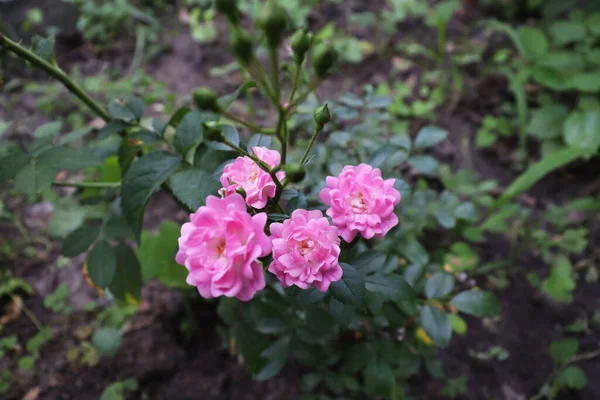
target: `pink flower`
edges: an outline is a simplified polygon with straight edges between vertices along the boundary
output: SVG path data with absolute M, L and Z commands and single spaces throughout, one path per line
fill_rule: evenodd
M 338 178 L 329 176 L 326 179 L 326 187 L 320 191 L 320 199 L 326 204 L 330 206 L 325 213 L 332 218 L 333 225 L 337 226 L 340 230 L 340 234 L 347 243 L 352 242 L 359 232 L 366 240 L 375 237 L 382 237 L 393 227 L 398 224 L 398 219 L 394 212 L 394 206 L 400 202 L 401 196 L 399 191 L 393 188 L 396 179 L 383 180 L 381 176 L 381 170 L 363 163 L 357 166 L 345 166 Z
M 257 209 L 261 209 L 265 207 L 269 198 L 273 198 L 276 193 L 276 186 L 271 177 L 268 173 L 260 168 L 253 160 L 246 156 L 242 157 L 238 157 L 233 163 L 226 165 L 221 176 L 220 181 L 223 187 L 219 192 L 224 198 L 236 192 L 238 188 L 244 189 L 246 196 L 246 201 L 248 205 Z M 265 147 L 253 147 L 253 153 L 272 168 L 276 166 L 280 163 L 280 155 L 278 151 L 269 149 Z M 280 171 L 275 174 L 279 180 L 283 179 L 285 175 L 284 171 Z
M 319 291 L 323 292 L 327 290 L 331 283 L 340 279 L 342 275 L 342 270 L 337 259 L 340 253 L 338 229 L 330 224 L 319 210 L 310 211 L 299 209 L 292 213 L 291 218 L 286 220 L 282 223 L 274 223 L 270 225 L 271 236 L 273 247 L 273 261 L 269 267 L 269 271 L 275 274 L 285 288 L 294 285 L 306 290 L 313 284 Z
M 238 194 L 233 194 L 223 199 L 213 196 L 207 196 L 206 206 L 200 207 L 196 213 L 190 214 L 191 221 L 182 225 L 176 261 L 188 269 L 187 283 L 197 287 L 201 295 L 206 298 L 221 296 L 234 297 L 245 301 L 251 299 L 257 291 L 262 290 L 265 286 L 264 272 L 258 258 L 268 255 L 271 250 L 271 242 L 264 232 L 267 216 L 264 212 L 251 216 L 247 211 L 243 197 Z

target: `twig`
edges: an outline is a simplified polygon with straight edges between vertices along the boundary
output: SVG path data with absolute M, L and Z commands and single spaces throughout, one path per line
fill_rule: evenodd
M 121 182 L 64 182 L 56 181 L 52 183 L 53 186 L 66 187 L 89 188 L 118 188 L 121 186 Z
M 32 64 L 40 68 L 59 81 L 72 93 L 77 97 L 99 116 L 104 120 L 108 122 L 111 118 L 110 114 L 94 100 L 79 86 L 59 67 L 48 62 L 40 57 L 30 50 L 11 40 L 0 33 L 0 45 L 16 54 L 18 56 L 28 61 Z

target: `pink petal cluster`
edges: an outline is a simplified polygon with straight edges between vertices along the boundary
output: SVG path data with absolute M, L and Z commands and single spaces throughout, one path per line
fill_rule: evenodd
M 214 196 L 207 196 L 206 206 L 200 207 L 196 213 L 190 214 L 191 221 L 182 225 L 176 261 L 188 269 L 187 283 L 197 287 L 201 295 L 206 298 L 221 296 L 234 297 L 245 301 L 251 299 L 257 291 L 262 290 L 265 286 L 264 272 L 258 258 L 268 255 L 271 250 L 271 242 L 264 232 L 267 216 L 264 212 L 251 216 L 247 211 L 245 201 L 241 195 L 235 193 L 222 199 Z
M 291 217 L 282 223 L 272 223 L 270 227 L 273 249 L 273 261 L 269 267 L 269 271 L 276 275 L 285 288 L 294 285 L 307 290 L 312 284 L 321 292 L 326 291 L 332 282 L 337 281 L 342 277 L 342 270 L 337 259 L 340 253 L 338 229 L 330 224 L 319 210 L 310 211 L 299 209 L 292 213 Z
M 332 218 L 333 225 L 337 226 L 343 239 L 347 242 L 352 242 L 359 232 L 366 239 L 383 236 L 398 223 L 398 219 L 394 212 L 394 206 L 400 202 L 401 196 L 399 191 L 393 188 L 396 179 L 382 180 L 381 170 L 363 163 L 357 166 L 345 166 L 338 177 L 327 176 L 326 181 L 326 187 L 320 191 L 320 200 L 331 207 L 327 209 L 326 214 Z
M 269 198 L 273 198 L 276 193 L 276 186 L 270 175 L 259 167 L 253 160 L 246 156 L 242 157 L 238 157 L 233 163 L 226 165 L 221 176 L 220 181 L 223 186 L 220 192 L 224 198 L 236 192 L 237 188 L 242 188 L 246 194 L 246 201 L 249 206 L 257 209 L 261 209 L 265 207 Z M 279 152 L 275 150 L 271 150 L 265 147 L 254 147 L 252 150 L 254 154 L 272 168 L 278 165 L 281 157 Z M 282 171 L 275 173 L 279 180 L 283 179 L 286 174 Z

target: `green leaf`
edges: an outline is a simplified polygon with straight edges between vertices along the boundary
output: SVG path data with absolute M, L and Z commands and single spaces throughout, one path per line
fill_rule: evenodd
M 377 396 L 382 396 L 385 398 L 395 398 L 394 394 L 395 392 L 396 380 L 392 369 L 389 364 L 380 361 L 373 358 L 364 371 L 364 379 L 367 391 L 371 394 Z
M 72 142 L 79 140 L 86 136 L 91 132 L 91 128 L 89 127 L 84 127 L 86 128 L 82 128 L 74 130 L 65 135 L 60 137 L 58 143 L 61 145 L 65 145 Z
M 27 351 L 34 354 L 37 354 L 42 345 L 52 338 L 52 334 L 51 329 L 47 326 L 43 326 L 36 335 L 27 341 L 26 346 Z
M 109 288 L 112 294 L 119 300 L 128 304 L 134 305 L 138 304 L 141 292 L 142 283 L 141 268 L 137 257 L 135 253 L 130 247 L 125 244 L 119 244 L 116 248 L 116 258 L 117 262 L 115 275 Z
M 177 128 L 183 119 L 191 110 L 187 107 L 181 107 L 173 114 L 168 122 L 164 127 L 162 132 L 160 133 L 164 134 L 165 129 L 166 130 L 167 126 L 171 126 L 175 128 Z
M 100 232 L 100 226 L 93 224 L 87 224 L 77 229 L 67 236 L 63 243 L 62 254 L 67 257 L 73 257 L 78 255 L 87 250 L 97 238 Z
M 124 137 L 121 141 L 118 151 L 118 162 L 121 173 L 126 173 L 129 168 L 142 148 L 142 146 L 134 143 L 132 144 L 129 137 Z
M 590 148 L 585 149 L 581 148 L 568 148 L 568 149 L 556 151 L 544 157 L 538 162 L 532 165 L 511 184 L 504 192 L 497 202 L 497 206 L 505 204 L 520 194 L 527 190 L 549 173 L 566 165 L 580 158 L 590 154 L 591 150 Z
M 99 130 L 97 139 L 102 140 L 108 137 L 118 134 L 127 130 L 132 126 L 123 121 L 119 120 L 110 120 L 104 127 Z
M 571 293 L 576 287 L 576 283 L 573 277 L 573 269 L 570 260 L 563 255 L 556 256 L 548 278 L 543 281 L 542 287 L 542 291 L 550 295 L 559 303 L 568 303 L 572 301 L 572 297 Z
M 15 153 L 10 154 L 0 160 L 0 183 L 14 178 L 20 170 L 26 166 L 30 161 L 30 155 L 20 151 Z
M 191 168 L 173 174 L 169 179 L 169 185 L 176 198 L 191 209 L 196 210 L 205 204 L 206 197 L 209 195 L 214 195 L 220 187 L 220 183 L 211 179 L 211 174 L 198 168 Z
M 600 36 L 600 12 L 596 12 L 589 15 L 586 22 L 588 28 L 592 34 L 596 36 Z
M 329 309 L 330 313 L 341 327 L 344 328 L 348 327 L 354 318 L 355 312 L 355 306 L 351 304 L 341 302 L 335 298 L 331 298 L 329 305 Z
M 298 336 L 304 341 L 308 343 L 324 343 L 336 335 L 337 327 L 333 318 L 328 312 L 318 308 L 312 308 L 307 311 L 305 320 L 303 325 L 297 329 Z
M 393 166 L 397 166 L 408 159 L 408 152 L 402 147 L 398 145 L 386 144 L 375 151 L 370 159 L 368 164 L 374 168 L 379 168 L 383 165 L 389 160 L 391 164 L 393 160 Z
M 411 263 L 416 264 L 422 265 L 426 264 L 429 260 L 429 255 L 424 247 L 415 239 L 409 237 L 396 243 L 394 247 L 395 251 L 408 259 Z
M 269 148 L 271 146 L 272 140 L 271 136 L 264 134 L 254 134 L 248 140 L 247 147 L 247 151 L 252 152 L 253 147 L 265 147 Z
M 385 265 L 387 258 L 386 254 L 382 252 L 374 250 L 368 250 L 370 251 L 361 252 L 357 257 L 352 260 L 352 264 L 356 270 L 360 271 L 363 275 L 367 275 L 373 272 L 381 271 Z
M 143 113 L 144 106 L 143 102 L 140 98 L 133 96 L 127 96 L 124 101 L 116 100 L 111 101 L 108 106 L 108 112 L 114 119 L 123 121 L 129 123 L 134 123 L 140 120 Z
M 332 295 L 338 300 L 343 303 L 359 306 L 364 303 L 365 287 L 365 282 L 361 273 L 356 270 L 355 268 L 348 264 L 344 263 L 340 263 L 343 273 L 342 278 L 338 281 L 331 283 L 330 290 Z
M 180 157 L 164 152 L 152 152 L 145 155 L 132 164 L 128 171 L 124 174 L 121 190 L 121 205 L 123 213 L 138 240 L 138 242 L 141 234 L 144 210 L 147 202 L 152 194 L 179 166 L 181 161 Z
M 61 146 L 46 150 L 38 156 L 38 162 L 58 169 L 75 170 L 81 169 L 102 164 L 102 159 L 96 155 L 92 149 L 88 148 L 76 148 Z
M 33 134 L 34 138 L 54 138 L 61 130 L 63 125 L 62 121 L 56 121 L 52 122 L 49 122 L 42 125 L 35 130 Z
M 87 266 L 89 277 L 94 284 L 102 289 L 108 287 L 114 278 L 116 270 L 116 254 L 114 250 L 107 241 L 101 239 L 94 247 L 90 253 L 87 260 Z
M 222 110 L 227 110 L 240 95 L 244 93 L 249 89 L 257 87 L 257 83 L 254 81 L 246 81 L 237 89 L 233 93 L 220 97 L 217 101 L 218 106 Z
M 32 38 L 32 51 L 37 55 L 48 62 L 53 63 L 54 55 L 55 38 L 52 34 L 46 38 L 37 35 Z
M 202 142 L 203 138 L 203 132 L 202 123 L 211 121 L 215 121 L 219 119 L 218 115 L 211 112 L 203 112 L 195 110 L 186 114 L 181 121 L 181 123 L 177 126 L 174 139 L 174 145 L 177 151 L 183 154 L 189 149 L 196 146 Z
M 435 344 L 444 347 L 449 343 L 452 333 L 452 329 L 450 321 L 446 312 L 436 307 L 433 307 L 429 305 L 424 305 L 420 315 L 422 327 Z
M 454 215 L 456 218 L 471 222 L 477 222 L 480 216 L 478 211 L 475 207 L 472 202 L 466 202 L 458 206 L 454 211 Z
M 32 356 L 22 356 L 18 361 L 18 363 L 19 369 L 27 371 L 32 370 L 34 369 L 35 365 L 35 358 Z
M 563 129 L 563 124 L 568 114 L 568 110 L 564 105 L 556 103 L 543 106 L 532 111 L 532 116 L 529 124 L 527 128 L 527 133 L 542 140 L 546 140 L 559 137 L 561 136 Z
M 220 125 L 221 128 L 224 135 L 227 140 L 236 146 L 239 146 L 240 142 L 239 134 L 236 128 L 230 125 Z M 233 151 L 229 146 L 218 142 L 208 141 L 204 143 L 210 148 L 215 150 L 228 151 Z
M 559 341 L 555 341 L 551 343 L 550 350 L 550 355 L 552 359 L 555 364 L 561 364 L 565 363 L 578 353 L 579 345 L 578 340 L 570 338 L 566 338 Z
M 15 188 L 20 191 L 27 194 L 35 194 L 51 186 L 52 183 L 58 171 L 57 169 L 47 164 L 41 163 L 34 159 L 30 159 L 28 164 L 21 169 L 15 176 L 14 181 Z
M 180 235 L 180 226 L 172 221 L 165 221 L 160 224 L 158 235 L 153 234 L 148 231 L 144 231 L 142 235 L 142 242 L 137 252 L 142 268 L 142 276 L 143 280 L 158 278 L 161 283 L 171 287 L 176 287 L 183 288 L 188 287 L 186 280 L 188 272 L 186 268 L 178 264 L 175 260 L 175 256 L 178 244 L 177 240 Z
M 436 126 L 428 125 L 421 129 L 418 133 L 416 137 L 414 145 L 415 149 L 424 149 L 435 145 L 445 140 L 448 135 L 448 131 L 445 130 Z
M 559 381 L 562 386 L 577 390 L 583 389 L 586 385 L 588 381 L 586 376 L 584 372 L 580 367 L 570 366 L 561 372 L 559 376 Z
M 563 46 L 569 43 L 582 40 L 586 37 L 586 31 L 584 23 L 573 21 L 557 21 L 552 24 L 549 31 L 552 38 L 555 44 L 559 46 Z
M 96 330 L 92 338 L 92 343 L 97 349 L 99 353 L 103 356 L 107 356 L 111 357 L 115 355 L 119 349 L 121 342 L 121 334 L 119 330 L 115 328 L 104 327 Z
M 439 167 L 438 161 L 433 157 L 429 155 L 417 155 L 412 157 L 408 160 L 408 164 L 418 172 L 424 175 L 435 176 Z
M 585 63 L 582 55 L 574 51 L 551 51 L 540 59 L 536 61 L 536 65 L 540 65 L 549 68 L 553 69 L 562 73 L 572 73 L 580 71 L 584 69 Z
M 287 360 L 291 341 L 291 336 L 287 335 L 282 337 L 262 352 L 261 357 L 267 360 L 266 364 L 253 378 L 259 381 L 270 379 L 279 373 L 284 366 Z
M 413 288 L 400 276 L 395 274 L 386 275 L 378 274 L 367 276 L 365 280 L 366 289 L 371 292 L 378 293 L 390 300 L 394 300 L 397 301 L 414 299 L 416 295 Z
M 326 292 L 321 292 L 317 290 L 313 285 L 308 289 L 304 290 L 300 290 L 296 297 L 296 302 L 301 305 L 306 305 L 315 303 L 320 301 L 326 296 Z
M 500 310 L 500 305 L 497 299 L 493 293 L 479 290 L 470 290 L 459 293 L 451 300 L 451 304 L 460 311 L 479 317 L 493 316 L 499 314 Z
M 113 215 L 105 222 L 103 229 L 103 233 L 106 238 L 110 240 L 120 240 L 133 235 L 133 232 L 123 217 L 118 215 Z
M 476 146 L 479 148 L 488 148 L 492 146 L 496 143 L 497 139 L 496 134 L 488 129 L 482 128 L 478 130 L 476 137 Z
M 265 361 L 262 356 L 262 352 L 269 347 L 272 341 L 268 336 L 260 334 L 254 330 L 246 323 L 238 319 L 232 329 L 232 335 L 235 339 L 239 349 L 240 354 L 242 354 L 244 358 L 245 364 L 250 373 L 255 374 L 259 372 L 265 366 Z
M 447 273 L 440 272 L 434 274 L 427 281 L 425 287 L 425 293 L 428 298 L 442 298 L 446 296 L 451 292 L 454 287 L 454 277 Z
M 457 333 L 457 334 L 462 335 L 466 334 L 467 330 L 467 325 L 465 321 L 459 316 L 455 314 L 449 314 L 449 317 L 451 322 L 452 330 Z
M 589 92 L 594 93 L 600 91 L 600 72 L 581 72 L 570 76 L 569 83 L 571 87 L 577 90 L 584 92 Z
M 544 33 L 540 29 L 526 26 L 523 26 L 517 32 L 517 36 L 520 48 L 524 56 L 533 60 L 537 59 L 543 56 L 547 53 L 549 45 Z

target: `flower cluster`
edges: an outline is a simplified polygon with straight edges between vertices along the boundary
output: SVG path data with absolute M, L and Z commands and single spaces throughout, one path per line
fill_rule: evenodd
M 190 221 L 182 226 L 176 261 L 189 269 L 187 283 L 196 287 L 205 299 L 219 296 L 236 297 L 241 300 L 248 300 L 265 287 L 265 279 L 261 259 L 272 253 L 272 260 L 268 268 L 285 287 L 295 285 L 305 290 L 312 286 L 324 293 L 332 282 L 340 280 L 343 272 L 338 260 L 340 253 L 340 236 L 347 242 L 352 242 L 359 234 L 366 239 L 382 237 L 399 222 L 393 210 L 400 201 L 400 193 L 393 187 L 395 179 L 382 179 L 380 170 L 365 164 L 346 166 L 338 177 L 327 177 L 326 186 L 320 193 L 320 199 L 329 207 L 326 212 L 332 223 L 320 211 L 299 209 L 281 223 L 272 223 L 269 227 L 270 237 L 265 233 L 267 214 L 261 211 L 276 194 L 277 186 L 270 174 L 263 170 L 250 157 L 240 157 L 225 167 L 220 180 L 223 187 L 219 192 L 222 197 L 209 196 L 204 206 L 190 216 Z M 280 153 L 263 147 L 253 147 L 253 154 L 273 169 L 280 164 Z M 285 176 L 284 171 L 276 172 L 276 178 L 281 181 Z M 250 206 L 253 216 L 248 212 Z

